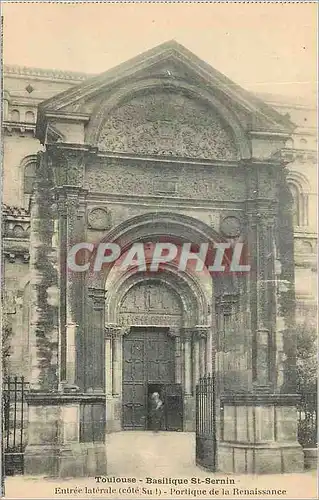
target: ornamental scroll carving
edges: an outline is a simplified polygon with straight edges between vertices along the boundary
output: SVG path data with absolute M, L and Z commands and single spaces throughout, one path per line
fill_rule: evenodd
M 230 160 L 237 159 L 237 152 L 232 135 L 223 122 L 213 109 L 208 109 L 206 104 L 177 93 L 161 91 L 155 94 L 151 94 L 135 97 L 129 102 L 114 110 L 110 114 L 105 122 L 100 134 L 97 146 L 102 150 L 114 152 L 175 156 L 194 158 L 219 159 Z

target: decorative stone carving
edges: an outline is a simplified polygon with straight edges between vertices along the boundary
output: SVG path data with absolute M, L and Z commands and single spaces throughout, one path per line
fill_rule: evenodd
M 221 232 L 227 237 L 231 237 L 233 238 L 239 236 L 241 231 L 241 226 L 240 221 L 237 217 L 233 216 L 229 216 L 224 218 L 221 222 L 220 227 Z
M 124 298 L 120 307 L 120 325 L 151 325 L 178 326 L 181 324 L 182 314 L 181 305 L 175 293 L 162 283 L 141 283 L 131 288 Z
M 77 149 L 71 149 L 49 145 L 47 147 L 49 155 L 48 162 L 53 172 L 55 185 L 60 186 L 66 185 L 69 186 L 82 186 L 84 175 L 85 156 L 88 148 L 79 146 Z
M 88 291 L 88 295 L 92 300 L 94 309 L 103 309 L 105 305 L 105 295 L 106 293 L 104 289 L 93 288 L 89 288 Z
M 105 329 L 104 330 L 105 334 L 105 338 L 113 339 L 113 338 L 122 334 L 123 334 L 121 327 L 117 325 L 105 325 Z
M 91 229 L 102 230 L 110 229 L 112 225 L 111 214 L 109 210 L 106 208 L 98 207 L 90 210 L 88 214 L 88 224 Z
M 173 326 L 169 328 L 168 333 L 170 337 L 177 339 L 181 334 L 181 329 L 178 327 Z
M 155 163 L 149 160 L 127 164 L 122 159 L 108 159 L 105 163 L 101 160 L 91 164 L 86 168 L 86 182 L 85 187 L 92 192 L 128 195 L 173 195 L 182 198 L 221 201 L 244 201 L 246 194 L 246 190 L 242 170 L 231 168 L 227 171 L 227 167 L 219 170 L 213 170 L 207 167 L 195 167 L 181 163 L 173 164 L 167 169 L 167 165 L 163 165 L 159 162 Z M 154 189 L 154 178 L 162 174 L 165 167 L 165 183 L 176 186 L 176 193 L 160 192 Z M 231 176 L 232 182 L 230 182 L 228 176 Z
M 121 307 L 121 312 L 132 311 L 162 312 L 180 314 L 180 306 L 177 298 L 173 292 L 168 287 L 161 283 L 142 283 L 135 286 L 127 293 L 122 302 Z
M 207 337 L 210 327 L 209 325 L 199 325 L 194 328 L 194 337 L 201 338 L 207 338 Z
M 168 91 L 163 91 L 134 97 L 131 101 L 114 110 L 107 118 L 101 131 L 98 141 L 98 147 L 102 150 L 116 152 L 127 152 L 139 154 L 166 155 L 187 157 L 192 158 L 237 159 L 237 153 L 232 135 L 216 112 L 212 109 L 207 109 L 207 105 L 184 95 Z
M 128 313 L 130 314 L 121 313 L 119 322 L 122 326 L 137 325 L 146 326 L 144 325 L 157 326 L 174 326 L 179 327 L 181 323 L 181 316 L 166 315 L 164 316 L 160 315 L 143 313 L 138 314 Z

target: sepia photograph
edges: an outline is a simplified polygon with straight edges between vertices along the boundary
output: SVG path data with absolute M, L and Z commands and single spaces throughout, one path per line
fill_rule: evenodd
M 317 498 L 318 335 L 317 330 L 317 210 L 318 200 L 317 133 L 317 26 L 318 6 L 316 2 L 178 2 L 6 2 L 2 2 L 1 189 L 1 356 L 1 459 L 2 497 L 7 498 L 201 499 L 208 498 Z

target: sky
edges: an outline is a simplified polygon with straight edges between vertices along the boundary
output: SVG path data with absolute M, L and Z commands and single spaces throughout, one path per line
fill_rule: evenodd
M 3 63 L 90 73 L 102 72 L 134 56 L 167 40 L 174 39 L 238 84 L 251 91 L 296 96 L 310 99 L 316 91 L 317 69 L 316 64 L 317 28 L 316 24 L 318 7 L 315 3 L 247 3 L 241 4 L 177 3 L 124 3 L 120 4 L 102 3 L 61 4 L 57 3 L 20 3 L 2 2 L 3 30 Z

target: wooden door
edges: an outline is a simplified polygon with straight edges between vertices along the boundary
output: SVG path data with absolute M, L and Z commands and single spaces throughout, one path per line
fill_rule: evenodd
M 123 392 L 122 397 L 123 429 L 147 429 L 148 400 L 148 383 L 163 384 L 174 383 L 175 364 L 174 366 L 174 340 L 168 336 L 166 329 L 137 328 L 123 339 Z
M 145 429 L 146 423 L 147 404 L 145 398 L 145 381 L 146 375 L 145 348 L 144 336 L 133 333 L 124 338 L 123 345 L 123 392 L 122 396 L 123 406 L 122 410 L 123 424 L 123 428 L 128 429 Z
M 183 431 L 183 402 L 182 389 L 181 384 L 167 384 L 164 389 L 165 393 L 165 412 L 166 426 L 166 430 L 171 431 Z

